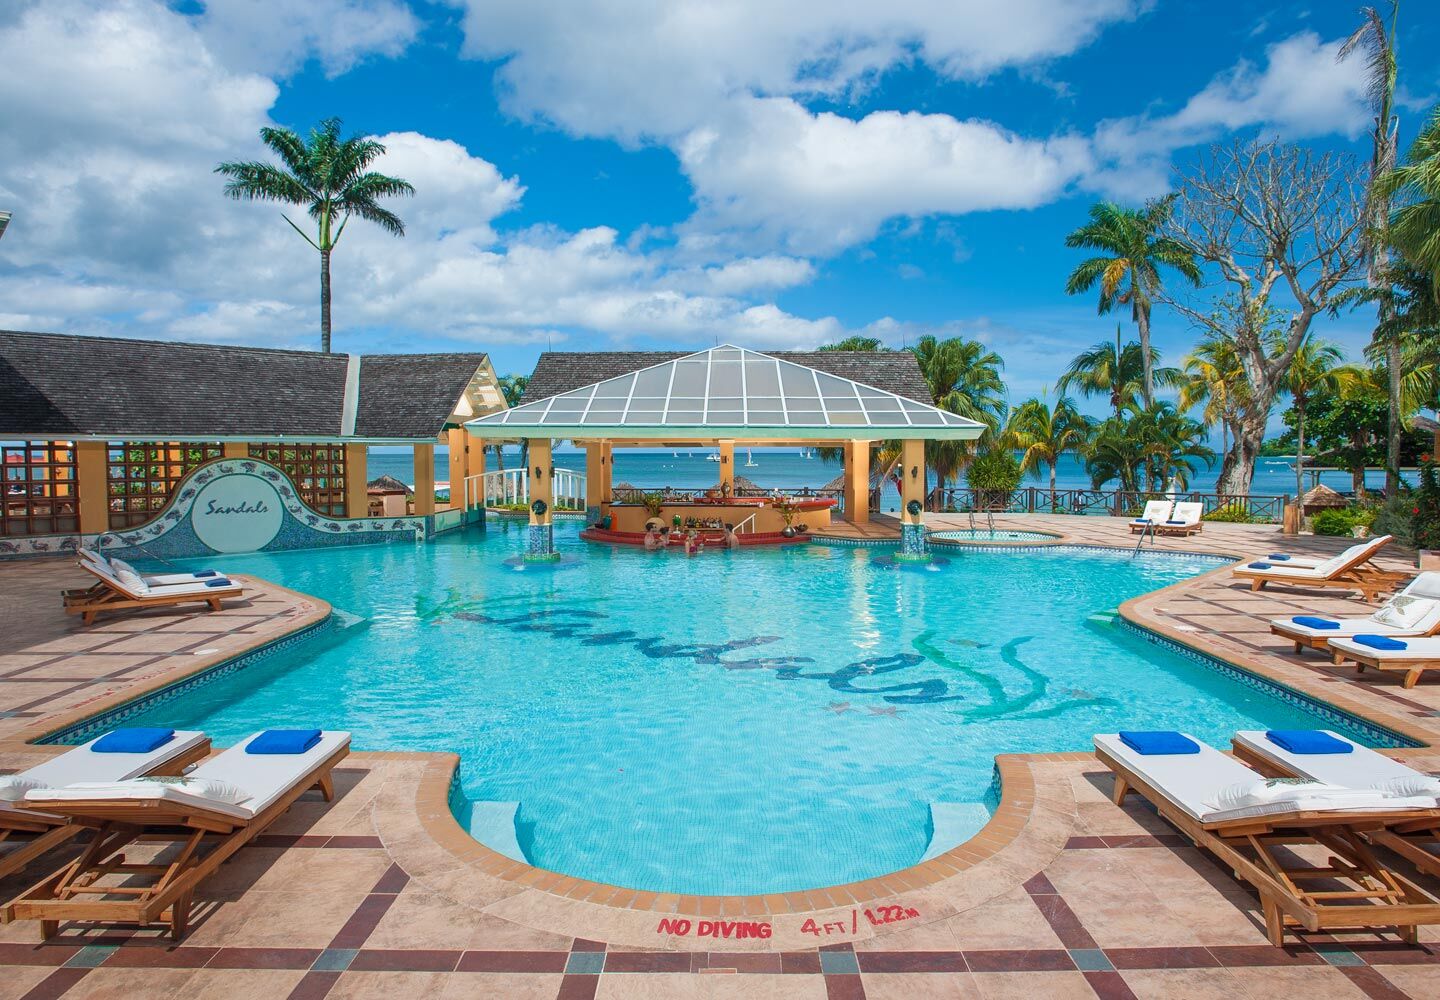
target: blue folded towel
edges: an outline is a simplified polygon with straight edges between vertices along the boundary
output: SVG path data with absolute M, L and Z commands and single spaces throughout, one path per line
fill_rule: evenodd
M 204 570 L 195 572 L 192 575 L 196 578 L 214 577 L 219 575 L 217 571 L 213 570 Z
M 321 733 L 319 729 L 278 730 L 265 730 L 247 744 L 246 749 L 247 754 L 301 754 L 320 742 Z
M 1131 523 L 1136 524 L 1149 524 L 1152 522 L 1146 518 L 1137 518 Z
M 1329 754 L 1350 753 L 1354 750 L 1352 744 L 1334 737 L 1322 731 L 1309 730 L 1281 731 L 1270 730 L 1265 733 L 1268 741 L 1292 753 L 1299 754 Z
M 1386 636 L 1370 634 L 1360 634 L 1353 636 L 1353 640 L 1358 643 L 1379 650 L 1398 651 L 1408 649 L 1407 642 Z
M 1165 524 L 1172 525 L 1184 525 L 1189 523 L 1183 520 L 1175 520 L 1167 520 Z
M 1301 615 L 1292 617 L 1294 623 L 1316 629 L 1338 629 L 1340 626 L 1338 622 L 1314 616 Z
M 92 752 L 107 753 L 148 753 L 169 742 L 174 738 L 175 733 L 174 729 L 146 727 L 117 729 L 99 738 L 91 747 Z
M 205 586 L 210 588 L 227 587 L 233 586 L 232 582 L 227 578 L 221 577 L 214 580 L 210 580 L 206 581 Z
M 1123 731 L 1118 734 L 1121 741 L 1139 754 L 1148 755 L 1198 754 L 1200 750 L 1198 743 L 1175 731 Z
M 1273 553 L 1266 556 L 1267 559 L 1275 561 L 1287 561 L 1291 559 L 1290 555 L 1282 553 Z
M 1272 568 L 1271 564 L 1264 562 L 1255 562 L 1248 565 L 1248 568 L 1260 570 L 1264 570 Z

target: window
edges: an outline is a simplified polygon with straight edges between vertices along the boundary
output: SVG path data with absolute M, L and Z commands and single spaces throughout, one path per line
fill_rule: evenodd
M 72 442 L 39 442 L 27 444 L 14 443 L 0 446 L 0 461 L 3 465 L 3 504 L 0 508 L 0 536 L 16 536 L 79 532 L 78 490 L 75 450 Z
M 341 517 L 346 516 L 345 483 L 346 471 L 344 446 L 340 444 L 309 444 L 259 443 L 249 445 L 250 455 L 276 465 L 290 477 L 301 500 L 318 513 Z M 360 511 L 355 516 L 365 516 Z
M 223 451 L 220 443 L 178 443 L 123 442 L 109 444 L 107 452 L 107 486 L 108 522 L 111 529 L 125 529 L 150 521 L 165 507 L 179 482 L 198 466 L 222 457 Z

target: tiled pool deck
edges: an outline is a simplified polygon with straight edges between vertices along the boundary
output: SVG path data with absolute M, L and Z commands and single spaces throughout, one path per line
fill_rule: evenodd
M 32 923 L 0 927 L 0 1000 L 12 997 L 343 997 L 666 998 L 1271 997 L 1440 996 L 1440 927 L 1423 930 L 1421 947 L 1400 946 L 1392 935 L 1314 935 L 1281 951 L 1267 945 L 1255 897 L 1132 797 L 1123 809 L 1109 803 L 1110 776 L 1086 754 L 1004 758 L 1006 803 L 978 838 L 929 864 L 859 886 L 755 899 L 686 898 L 616 890 L 515 865 L 469 840 L 450 817 L 445 799 L 455 760 L 446 754 L 353 754 L 337 772 L 336 803 L 308 796 L 205 886 L 192 933 L 177 947 L 153 931 L 69 926 L 43 946 Z M 0 769 L 19 769 L 55 751 L 23 741 L 114 700 L 277 638 L 325 615 L 324 603 L 264 583 L 219 614 L 157 613 L 82 629 L 58 612 L 58 590 L 82 582 L 69 562 L 0 565 L 0 597 L 9 654 L 0 657 Z M 1253 593 L 1220 570 L 1130 602 L 1123 611 L 1135 622 L 1431 743 L 1440 743 L 1440 679 L 1403 692 L 1397 678 L 1333 667 L 1317 653 L 1299 657 L 1266 630 L 1265 619 L 1304 611 L 1353 612 L 1359 600 L 1295 590 Z M 996 518 L 997 527 L 1052 531 L 1074 544 L 1133 546 L 1123 521 L 1031 515 Z M 1161 541 L 1162 548 L 1250 557 L 1277 549 L 1274 528 L 1209 524 L 1201 537 Z M 0 885 L 6 899 L 59 862 L 51 857 Z M 1333 553 L 1343 541 L 1305 538 L 1285 542 L 1286 549 Z M 769 938 L 733 938 L 738 924 L 770 927 Z M 1406 758 L 1440 770 L 1440 753 L 1424 749 Z M 966 518 L 934 517 L 932 527 L 969 527 Z M 801 931 L 814 917 L 819 934 Z

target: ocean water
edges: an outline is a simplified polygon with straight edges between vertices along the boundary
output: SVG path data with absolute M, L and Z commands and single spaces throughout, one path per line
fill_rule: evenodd
M 705 488 L 718 482 L 718 463 L 706 460 L 707 450 L 664 452 L 626 450 L 616 451 L 614 481 L 645 487 Z M 798 488 L 824 486 L 842 473 L 840 463 L 802 457 L 795 449 L 752 449 L 754 468 L 746 468 L 744 451 L 737 452 L 735 473 L 751 479 L 763 487 Z M 1253 495 L 1295 495 L 1295 476 L 1285 460 L 1262 459 L 1257 465 L 1252 491 Z M 410 454 L 371 450 L 366 474 L 372 479 L 385 473 L 408 483 L 413 483 L 413 460 Z M 1081 460 L 1067 454 L 1060 463 L 1056 480 L 1059 488 L 1090 488 L 1090 480 Z M 556 451 L 554 466 L 584 472 L 585 465 L 583 451 Z M 1212 491 L 1219 471 L 1217 467 L 1192 476 L 1190 489 L 1201 492 Z M 1348 472 L 1322 473 L 1320 482 L 1342 492 L 1350 492 L 1351 480 Z M 447 476 L 447 449 L 437 447 L 436 474 L 442 482 Z M 1048 468 L 1027 476 L 1024 485 L 1048 487 Z M 1378 472 L 1367 475 L 1367 485 L 1375 489 L 1384 485 L 1384 474 Z M 518 451 L 506 452 L 506 468 L 522 468 Z M 888 497 L 889 505 L 898 508 L 898 498 Z M 496 466 L 492 455 L 487 466 L 492 471 Z M 950 486 L 965 485 L 951 481 Z
M 349 729 L 359 750 L 451 750 L 461 755 L 462 823 L 469 822 L 469 803 L 518 803 L 515 835 L 528 860 L 545 869 L 635 889 L 702 894 L 794 891 L 872 877 L 915 864 L 930 843 L 933 804 L 958 804 L 981 825 L 996 753 L 1086 750 L 1094 733 L 1121 729 L 1183 729 L 1220 746 L 1241 728 L 1311 728 L 1319 724 L 1303 710 L 1094 618 L 1132 597 L 1218 565 L 1198 558 L 1075 551 L 950 552 L 928 568 L 895 563 L 884 549 L 801 547 L 683 555 L 585 544 L 572 521 L 557 526 L 560 565 L 523 565 L 524 522 L 501 518 L 427 543 L 223 557 L 224 571 L 257 575 L 323 598 L 360 623 L 334 629 L 152 709 L 132 724 L 204 729 L 222 746 L 264 726 Z

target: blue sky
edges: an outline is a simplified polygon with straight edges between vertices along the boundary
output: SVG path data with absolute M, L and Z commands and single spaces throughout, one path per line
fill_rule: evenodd
M 0 327 L 310 348 L 317 341 L 316 260 L 273 207 L 223 201 L 215 162 L 263 155 L 255 132 L 271 122 L 303 129 L 329 114 L 388 143 L 384 168 L 414 181 L 418 197 L 394 206 L 411 227 L 402 241 L 355 226 L 335 254 L 337 350 L 489 350 L 501 372 L 526 373 L 542 349 L 698 348 L 720 341 L 791 350 L 862 332 L 899 346 L 924 333 L 980 337 L 1001 353 L 1016 402 L 1050 384 L 1073 353 L 1113 333 L 1115 321 L 1062 291 L 1077 256 L 1062 241 L 1099 197 L 1135 202 L 1158 193 L 1209 144 L 1256 133 L 1364 155 L 1361 66 L 1335 63 L 1334 47 L 1358 22 L 1350 2 L 1250 4 L 1224 9 L 1185 0 L 795 2 L 559 4 L 527 0 L 353 0 L 188 2 L 50 0 L 7 5 L 0 15 L 0 100 L 7 109 L 7 153 L 0 167 L 0 206 L 17 214 L 0 247 Z M 1440 94 L 1440 17 L 1433 5 L 1407 0 L 1401 14 L 1402 143 Z M 1175 364 L 1195 335 L 1177 316 L 1156 314 L 1156 342 Z M 1368 335 L 1363 315 L 1323 321 L 1320 332 L 1357 351 Z

